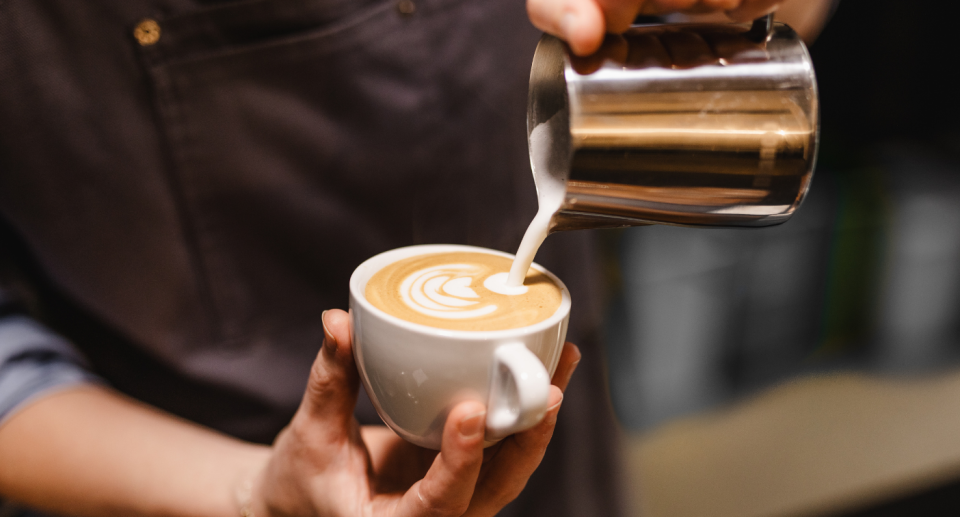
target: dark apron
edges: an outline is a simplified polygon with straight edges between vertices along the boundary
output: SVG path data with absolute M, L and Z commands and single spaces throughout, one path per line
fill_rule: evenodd
M 347 306 L 347 279 L 363 259 L 388 249 L 418 243 L 465 243 L 513 252 L 537 207 L 526 147 L 525 114 L 528 67 L 539 34 L 528 24 L 522 0 L 406 0 L 400 7 L 392 0 L 266 0 L 223 2 L 123 0 L 100 2 L 12 0 L 0 3 L 0 213 L 14 236 L 1 246 L 24 249 L 33 259 L 22 265 L 42 300 L 44 320 L 80 345 L 100 373 L 119 389 L 160 408 L 245 439 L 269 442 L 294 412 L 322 336 L 321 310 Z M 598 338 L 599 312 L 596 266 L 590 232 L 550 236 L 537 259 L 569 284 L 574 302 L 569 339 L 580 344 L 584 359 L 567 395 L 555 438 L 541 467 L 509 511 L 521 515 L 619 515 L 617 429 L 609 409 Z M 157 43 L 142 46 L 132 33 L 143 18 L 155 19 L 161 30 Z M 374 421 L 368 403 L 357 410 L 361 420 Z

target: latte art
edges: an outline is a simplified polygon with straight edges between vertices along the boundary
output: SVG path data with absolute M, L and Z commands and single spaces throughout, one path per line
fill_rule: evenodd
M 480 304 L 479 296 L 474 289 L 470 287 L 475 275 L 482 273 L 478 267 L 465 264 L 450 264 L 427 268 L 416 272 L 405 278 L 400 287 L 400 294 L 405 304 L 416 311 L 429 316 L 447 319 L 456 319 L 473 318 L 486 315 L 496 311 L 497 306 L 490 303 L 477 308 L 472 307 Z
M 387 313 L 405 320 L 434 327 L 456 330 L 500 330 L 530 325 L 548 318 L 559 308 L 562 299 L 560 289 L 545 275 L 531 268 L 522 287 L 508 287 L 504 285 L 511 263 L 510 259 L 495 255 L 471 252 L 455 252 L 422 255 L 398 261 L 385 267 L 370 278 L 365 289 L 366 298 L 376 307 Z

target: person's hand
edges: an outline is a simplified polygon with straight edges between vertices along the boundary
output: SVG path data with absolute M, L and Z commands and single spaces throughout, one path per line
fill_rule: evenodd
M 723 12 L 734 21 L 749 21 L 774 11 L 784 0 L 527 0 L 527 9 L 530 20 L 538 28 L 567 41 L 574 53 L 578 55 L 587 55 L 599 49 L 605 33 L 623 33 L 639 14 L 654 15 L 680 11 L 700 13 L 709 12 Z
M 297 414 L 276 440 L 270 460 L 255 479 L 249 508 L 256 517 L 297 516 L 492 516 L 518 495 L 539 463 L 552 436 L 564 390 L 580 357 L 579 351 L 570 342 L 565 345 L 550 391 L 547 414 L 539 425 L 509 437 L 484 452 L 483 445 L 485 409 L 480 402 L 464 402 L 451 409 L 444 428 L 440 452 L 420 448 L 402 440 L 386 427 L 360 427 L 352 416 L 360 383 L 351 348 L 349 314 L 335 309 L 324 314 L 325 340 L 312 369 L 307 389 Z

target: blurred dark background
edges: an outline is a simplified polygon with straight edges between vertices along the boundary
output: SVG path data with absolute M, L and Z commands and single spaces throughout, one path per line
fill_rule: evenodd
M 938 396 L 955 385 L 943 381 L 960 374 L 960 141 L 958 87 L 953 74 L 960 61 L 959 33 L 948 2 L 843 0 L 811 48 L 821 95 L 821 153 L 809 197 L 793 219 L 779 227 L 755 230 L 701 230 L 657 226 L 606 233 L 611 293 L 608 308 L 609 370 L 613 403 L 623 426 L 640 439 L 639 454 L 667 454 L 650 444 L 667 444 L 679 418 L 704 424 L 704 410 L 715 419 L 749 409 L 751 400 L 786 382 L 850 375 L 886 382 L 943 383 Z M 848 498 L 837 509 L 821 508 L 801 515 L 960 515 L 960 460 L 944 450 L 941 462 L 928 466 L 941 474 L 923 477 L 923 464 L 915 467 L 909 480 L 890 480 L 868 496 Z M 852 448 L 871 441 L 871 429 L 859 429 L 855 414 L 846 428 L 811 427 L 826 443 L 842 434 Z M 892 414 L 889 424 L 931 446 L 935 458 L 937 443 Z M 881 412 L 887 397 L 867 392 L 860 407 Z M 960 407 L 933 407 L 952 423 Z M 810 476 L 826 474 L 811 465 Z

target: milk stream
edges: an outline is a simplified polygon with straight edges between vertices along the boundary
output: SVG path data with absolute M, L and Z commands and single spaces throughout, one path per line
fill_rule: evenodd
M 554 143 L 558 136 L 562 137 L 567 131 L 567 120 L 558 113 L 545 122 L 535 127 L 530 135 L 530 144 L 531 164 L 538 194 L 538 211 L 525 233 L 517 252 L 506 282 L 506 287 L 522 286 L 527 273 L 539 248 L 549 233 L 552 217 L 560 208 L 564 201 L 566 180 L 563 165 L 557 163 L 559 157 L 554 152 Z

